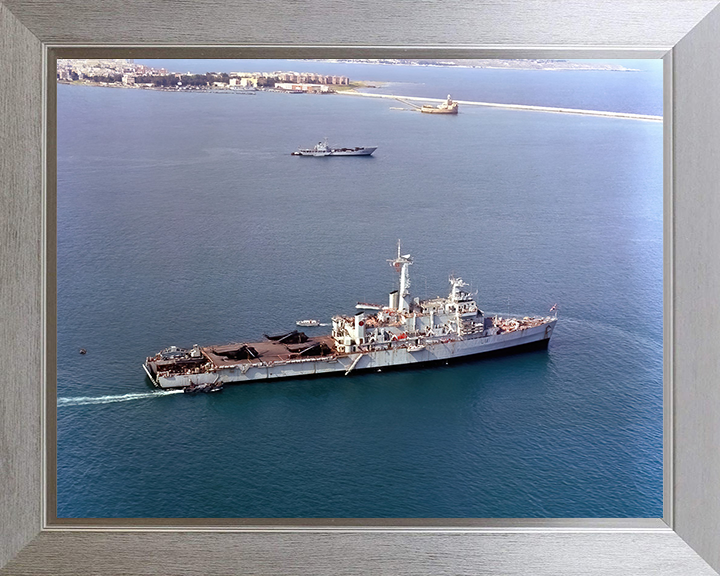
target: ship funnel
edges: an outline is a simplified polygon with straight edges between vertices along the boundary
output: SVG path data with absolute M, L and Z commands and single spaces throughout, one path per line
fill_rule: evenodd
M 365 315 L 363 311 L 356 313 L 354 320 L 355 320 L 355 336 L 356 344 L 360 345 L 364 343 L 365 337 Z
M 399 294 L 398 290 L 395 290 L 389 293 L 389 307 L 394 310 L 397 310 L 399 305 Z

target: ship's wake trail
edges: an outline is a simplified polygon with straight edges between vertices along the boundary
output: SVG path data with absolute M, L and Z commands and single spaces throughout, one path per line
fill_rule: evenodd
M 183 390 L 165 390 L 156 392 L 134 393 L 119 395 L 110 395 L 95 397 L 80 397 L 58 398 L 57 403 L 57 407 L 70 406 L 104 404 L 137 400 L 149 399 L 151 398 L 183 393 Z

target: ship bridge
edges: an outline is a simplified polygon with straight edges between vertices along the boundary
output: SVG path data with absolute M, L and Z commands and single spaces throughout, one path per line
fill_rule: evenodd
M 488 322 L 474 300 L 475 294 L 463 289 L 468 285 L 460 277 L 449 276 L 451 287 L 449 296 L 420 301 L 417 297 L 410 302 L 410 287 L 409 267 L 413 262 L 410 254 L 403 255 L 398 240 L 397 257 L 388 261 L 400 274 L 400 288 L 389 293 L 389 306 L 381 307 L 376 305 L 358 304 L 358 311 L 354 317 L 338 316 L 333 318 L 333 336 L 337 350 L 342 353 L 383 349 L 406 345 L 412 340 L 415 346 L 421 345 L 420 340 L 451 335 L 463 336 L 484 334 L 486 330 L 493 327 L 492 322 Z

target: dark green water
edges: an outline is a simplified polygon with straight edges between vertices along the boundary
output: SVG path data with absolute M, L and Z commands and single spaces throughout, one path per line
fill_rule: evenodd
M 457 117 L 436 117 L 390 109 L 401 104 L 362 98 L 262 93 L 252 96 L 171 93 L 60 85 L 58 89 L 58 511 L 60 517 L 657 517 L 662 515 L 662 128 L 661 123 L 465 107 Z M 452 271 L 473 284 L 480 307 L 489 312 L 543 314 L 557 301 L 561 317 L 548 350 L 442 368 L 227 387 L 221 395 L 155 394 L 140 367 L 144 357 L 168 346 L 247 340 L 294 327 L 295 320 L 352 312 L 356 301 L 384 302 L 397 279 L 388 264 L 398 238 L 414 257 L 411 291 L 422 297 L 446 293 Z M 378 145 L 372 158 L 297 158 L 288 153 L 327 136 L 333 145 Z M 656 99 L 637 109 L 647 91 L 626 74 L 623 85 L 613 76 L 612 109 L 622 109 L 623 93 L 635 112 L 656 114 Z M 578 87 L 589 80 L 552 72 L 577 107 L 590 108 Z M 526 82 L 526 104 L 548 104 L 542 86 L 526 78 L 511 83 Z

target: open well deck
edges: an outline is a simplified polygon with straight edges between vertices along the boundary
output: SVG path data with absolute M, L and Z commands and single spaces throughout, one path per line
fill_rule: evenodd
M 309 337 L 305 342 L 288 344 L 271 340 L 252 343 L 237 343 L 215 346 L 201 347 L 200 349 L 204 357 L 216 367 L 220 368 L 243 364 L 252 364 L 261 361 L 267 363 L 271 363 L 296 359 L 303 357 L 323 357 L 336 353 L 332 336 Z

